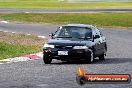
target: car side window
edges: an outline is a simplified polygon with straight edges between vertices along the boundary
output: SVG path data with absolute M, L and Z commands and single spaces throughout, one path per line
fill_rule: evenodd
M 54 37 L 56 37 L 60 31 L 60 26 L 54 33 Z

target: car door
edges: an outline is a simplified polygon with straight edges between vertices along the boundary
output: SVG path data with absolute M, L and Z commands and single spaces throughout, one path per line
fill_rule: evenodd
M 102 34 L 100 30 L 99 29 L 100 37 L 101 46 L 100 49 L 101 47 L 100 52 L 102 52 L 103 53 L 107 51 L 106 40 L 106 39 Z
M 96 28 L 95 28 L 93 36 L 94 36 L 94 47 L 95 55 L 98 56 L 102 54 L 103 52 L 103 46 L 102 37 L 100 31 Z

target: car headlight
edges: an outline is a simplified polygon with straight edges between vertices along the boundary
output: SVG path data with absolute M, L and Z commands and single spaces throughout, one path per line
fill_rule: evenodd
M 54 48 L 54 45 L 46 44 L 44 44 L 44 48 Z
M 88 49 L 88 47 L 86 46 L 74 46 L 73 49 Z

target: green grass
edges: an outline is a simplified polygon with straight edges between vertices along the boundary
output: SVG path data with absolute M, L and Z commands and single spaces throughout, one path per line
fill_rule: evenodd
M 27 46 L 16 44 L 10 44 L 2 42 L 0 42 L 0 61 L 2 59 L 14 57 L 26 54 L 33 52 L 37 52 L 35 51 L 38 50 L 35 46 Z
M 0 0 L 0 2 L 55 2 L 62 1 L 64 0 Z
M 63 14 L 57 13 L 52 14 L 48 13 L 41 14 L 29 13 L 15 13 L 13 14 L 0 14 L 0 19 L 2 20 L 13 21 L 32 23 L 44 23 L 61 24 L 76 23 L 89 24 L 94 25 L 102 27 L 132 27 L 132 13 L 90 13 L 92 14 L 80 13 L 76 14 L 72 13 Z
M 54 9 L 99 9 L 114 8 L 132 8 L 132 2 L 127 3 L 129 2 L 124 3 L 118 2 L 97 2 L 81 3 L 70 3 L 62 2 L 58 2 L 54 0 L 50 1 L 46 0 L 47 1 L 41 0 L 36 1 L 34 0 L 26 0 L 28 1 L 24 0 L 25 1 L 21 0 L 22 1 L 18 0 L 14 0 L 16 1 L 8 0 L 10 1 L 1 1 L 0 4 L 0 8 L 39 8 Z
M 8 58 L 12 58 L 13 57 L 25 55 L 32 53 L 38 52 L 42 50 L 42 47 L 44 43 L 44 39 L 40 38 L 37 37 L 33 35 L 18 34 L 14 34 L 7 32 L 9 33 L 1 32 L 0 30 L 0 60 Z

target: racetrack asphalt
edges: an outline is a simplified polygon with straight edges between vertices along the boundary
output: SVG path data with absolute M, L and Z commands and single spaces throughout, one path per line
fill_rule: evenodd
M 98 74 L 96 73 L 103 74 L 128 74 L 132 75 L 132 30 L 128 30 L 112 28 L 101 28 L 101 30 L 106 38 L 107 38 L 108 50 L 107 54 L 106 59 L 105 61 L 101 61 L 97 60 L 91 64 L 89 64 L 81 62 L 70 62 L 70 63 L 54 60 L 52 64 L 48 65 L 44 64 L 42 59 L 29 61 L 25 62 L 12 63 L 8 64 L 4 64 L 0 65 L 0 88 L 132 88 L 132 83 L 128 84 L 86 84 L 83 86 L 78 85 L 76 82 L 76 72 L 77 68 L 81 65 L 83 66 L 87 73 L 92 74 Z M 47 37 L 49 33 L 50 33 L 56 30 L 59 25 L 41 24 L 24 24 L 18 23 L 20 24 L 14 23 L 0 23 L 0 30 L 2 31 L 6 31 L 23 33 L 27 33 L 46 36 Z
M 127 9 L 119 8 L 121 9 L 115 9 L 117 8 L 113 9 L 24 9 L 10 8 L 0 8 L 0 13 L 91 13 L 106 12 L 132 12 L 132 9 L 131 8 Z

